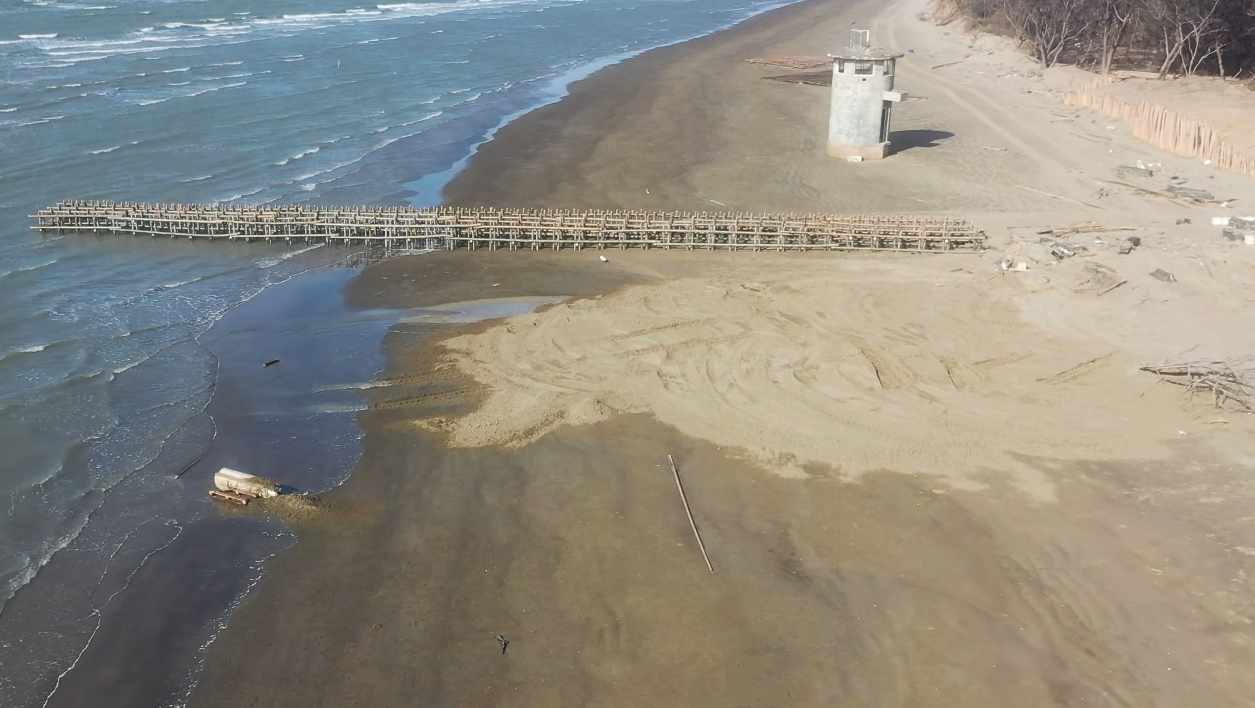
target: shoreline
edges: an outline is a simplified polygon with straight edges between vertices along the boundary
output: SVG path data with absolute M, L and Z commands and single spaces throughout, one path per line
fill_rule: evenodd
M 705 198 L 683 201 L 666 196 L 665 187 L 647 199 L 643 189 L 633 189 L 640 201 L 623 201 L 593 189 L 575 188 L 578 200 L 563 194 L 564 182 L 573 180 L 570 171 L 590 163 L 603 133 L 614 134 L 630 117 L 641 118 L 654 98 L 647 79 L 701 55 L 716 53 L 731 44 L 734 50 L 778 43 L 792 31 L 811 25 L 835 5 L 843 16 L 857 15 L 871 1 L 839 2 L 832 0 L 801 0 L 750 17 L 730 27 L 678 43 L 662 46 L 605 67 L 592 75 L 568 85 L 565 97 L 538 107 L 495 130 L 493 138 L 478 146 L 468 165 L 442 188 L 442 203 L 452 206 L 503 204 L 514 207 L 589 208 L 655 208 L 660 202 L 673 205 L 665 208 L 704 210 L 725 206 Z M 678 139 L 668 134 L 659 142 L 672 147 L 684 146 L 686 151 L 659 165 L 645 159 L 633 165 L 634 182 L 665 182 L 668 176 L 698 165 L 709 149 L 699 136 L 701 125 L 693 125 L 698 130 Z
M 1208 629 L 1240 609 L 1240 599 L 1212 595 L 1200 623 L 1196 599 L 1251 567 L 1232 551 L 1255 543 L 1236 521 L 1255 492 L 1231 480 L 1248 421 L 1228 417 L 1220 428 L 1135 372 L 1139 361 L 1170 354 L 1181 339 L 1178 316 L 1238 278 L 1208 251 L 1220 283 L 1165 298 L 1145 276 L 1179 242 L 1147 235 L 1148 247 L 1116 262 L 1112 245 L 1092 245 L 1094 258 L 1050 263 L 1026 224 L 1060 224 L 1133 213 L 1144 231 L 1172 223 L 1173 210 L 1116 194 L 1091 207 L 1092 191 L 1075 173 L 1093 169 L 1051 124 L 1049 96 L 1018 98 L 973 67 L 960 77 L 927 74 L 926 66 L 963 49 L 914 21 L 912 2 L 897 2 L 869 21 L 874 34 L 920 50 L 921 66 L 903 63 L 905 89 L 931 93 L 895 117 L 897 155 L 881 164 L 849 166 L 822 157 L 824 104 L 811 89 L 759 80 L 772 70 L 743 64 L 747 53 L 808 54 L 850 24 L 867 2 L 844 6 L 812 0 L 758 16 L 728 30 L 642 54 L 570 85 L 570 95 L 502 127 L 445 190 L 451 205 L 681 209 L 916 211 L 969 214 L 998 229 L 993 252 L 970 258 L 610 251 L 608 264 L 584 253 L 436 253 L 377 264 L 346 287 L 345 297 L 358 307 L 404 307 L 560 295 L 577 298 L 530 315 L 461 326 L 412 323 L 392 328 L 385 341 L 390 387 L 368 390 L 363 461 L 319 513 L 294 521 L 301 542 L 280 557 L 213 647 L 192 706 L 398 704 L 420 697 L 430 705 L 721 705 L 755 696 L 778 706 L 884 702 L 978 706 L 1100 703 L 1111 695 L 1231 701 L 1250 692 L 1245 677 L 1207 667 L 1245 665 L 1247 630 L 1231 625 L 1220 640 Z M 717 572 L 706 572 L 663 464 L 674 453 Z M 1079 294 L 1088 262 L 1129 269 L 1128 285 L 1107 301 Z M 1210 352 L 1241 352 L 1249 336 L 1206 333 L 1216 316 L 1196 317 L 1188 334 Z M 996 277 L 1003 255 L 1033 262 L 1029 275 Z M 1223 488 L 1230 501 L 1204 508 L 1196 494 Z M 1116 134 L 1117 160 L 1142 149 Z
M 578 297 L 608 292 L 628 282 L 648 282 L 657 278 L 678 277 L 701 263 L 651 263 L 649 259 L 633 259 L 625 274 L 595 276 L 598 286 L 579 285 L 589 277 L 568 253 L 557 253 L 550 264 L 536 263 L 542 256 L 534 253 L 524 263 L 495 254 L 490 264 L 484 254 L 450 254 L 435 253 L 376 264 L 349 283 L 345 290 L 346 301 L 354 308 L 402 307 L 409 308 L 489 297 L 564 295 Z M 291 576 L 301 572 L 296 568 L 310 562 L 306 554 L 323 555 L 328 541 L 322 523 L 304 518 L 288 520 L 297 536 L 297 543 L 269 562 L 262 578 L 234 611 L 227 626 L 214 641 L 190 700 L 189 705 L 233 704 L 231 693 L 239 687 L 232 675 L 237 671 L 215 656 L 233 656 L 264 640 L 248 627 L 275 602 L 275 593 L 291 601 Z M 383 439 L 398 417 L 386 408 L 361 413 L 365 453 L 345 484 L 330 492 L 327 513 L 339 523 L 345 514 L 356 517 L 355 507 L 377 508 L 377 502 L 361 498 L 354 488 L 380 484 L 377 460 L 391 444 Z M 824 4 L 826 0 L 805 0 L 755 15 L 731 27 L 679 43 L 656 48 L 614 64 L 567 86 L 568 92 L 577 93 L 584 87 L 607 81 L 602 74 L 613 69 L 634 66 L 660 51 L 679 51 L 688 46 L 751 25 L 751 29 L 785 22 L 800 9 Z M 414 359 L 411 353 L 419 341 L 444 338 L 450 331 L 475 331 L 480 325 L 417 327 L 397 325 L 384 341 L 389 366 L 381 376 L 412 376 L 416 366 L 430 366 L 430 362 Z M 440 376 L 420 378 L 419 395 L 433 395 L 439 410 L 457 411 L 473 404 L 475 395 L 462 392 L 463 385 Z M 473 179 L 484 158 L 478 153 L 484 148 L 511 139 L 500 134 L 519 124 L 534 121 L 537 113 L 572 101 L 570 94 L 552 103 L 531 110 L 495 131 L 494 137 L 477 148 L 469 167 L 453 179 L 460 184 Z M 440 277 L 448 278 L 448 272 L 420 274 L 450 261 L 463 267 L 472 262 L 480 267 L 459 272 L 460 282 L 443 281 L 433 291 L 428 284 Z M 377 403 L 383 397 L 372 389 L 366 395 Z M 405 288 L 403 282 L 415 283 L 420 289 Z M 424 457 L 428 461 L 437 454 L 430 450 Z M 623 259 L 616 256 L 614 270 Z M 503 279 L 503 270 L 514 274 Z
M 794 6 L 822 2 L 826 0 L 781 0 L 762 9 L 757 9 L 740 19 L 698 35 L 639 50 L 608 56 L 571 69 L 550 81 L 549 95 L 538 102 L 505 116 L 479 140 L 470 145 L 470 152 L 447 169 L 405 183 L 402 189 L 381 200 L 382 204 L 391 204 L 397 196 L 407 205 L 419 207 L 448 204 L 444 192 L 448 185 L 459 178 L 469 165 L 476 164 L 478 154 L 483 147 L 494 142 L 498 133 L 504 128 L 537 111 L 570 100 L 572 87 L 624 62 L 633 61 L 647 54 L 693 42 L 737 28 L 762 16 L 778 12 Z

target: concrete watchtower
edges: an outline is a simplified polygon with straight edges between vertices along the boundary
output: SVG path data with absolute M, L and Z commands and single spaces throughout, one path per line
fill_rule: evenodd
M 904 55 L 867 45 L 868 31 L 854 30 L 850 47 L 827 55 L 833 60 L 831 108 L 827 151 L 830 156 L 858 161 L 884 158 L 887 154 L 892 104 L 904 100 L 906 93 L 893 91 L 896 60 Z

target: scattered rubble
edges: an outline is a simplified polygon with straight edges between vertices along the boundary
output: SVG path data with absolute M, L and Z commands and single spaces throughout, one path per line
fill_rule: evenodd
M 1233 361 L 1200 361 L 1140 367 L 1142 371 L 1159 374 L 1164 381 L 1185 387 L 1193 398 L 1194 393 L 1210 391 L 1216 408 L 1228 411 L 1231 407 L 1246 413 L 1255 413 L 1255 359 L 1247 358 Z
M 1215 195 L 1205 190 L 1190 188 L 1174 184 L 1168 186 L 1167 191 L 1175 196 L 1204 203 L 1209 203 L 1215 201 Z
M 1122 165 L 1117 167 L 1116 174 L 1119 176 L 1132 176 L 1149 178 L 1154 176 L 1154 171 L 1148 168 Z
M 1063 260 L 1074 256 L 1080 252 L 1086 250 L 1084 246 L 1073 244 L 1047 236 L 1043 236 L 1039 241 L 1040 244 L 1046 246 L 1050 254 L 1058 260 Z
M 1157 269 L 1150 273 L 1150 276 L 1166 283 L 1177 282 L 1175 276 L 1171 273 L 1161 269 Z
M 1077 293 L 1092 292 L 1102 295 L 1124 284 L 1125 280 L 1120 278 L 1118 272 L 1112 268 L 1095 261 L 1088 261 L 1082 266 L 1087 278 L 1078 283 L 1072 290 Z
M 1089 224 L 1067 227 L 1049 228 L 1037 232 L 1037 235 L 1064 236 L 1085 233 L 1102 233 L 1140 230 L 1141 227 L 1124 226 L 1114 227 L 1110 227 L 1091 223 Z

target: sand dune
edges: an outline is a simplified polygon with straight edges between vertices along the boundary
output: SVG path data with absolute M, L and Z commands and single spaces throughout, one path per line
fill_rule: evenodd
M 492 390 L 486 402 L 469 416 L 420 424 L 445 431 L 456 446 L 525 445 L 562 425 L 596 422 L 618 412 L 645 412 L 689 435 L 732 448 L 782 475 L 804 477 L 809 463 L 830 467 L 851 478 L 880 469 L 939 476 L 962 488 L 975 488 L 991 470 L 1011 470 L 1024 490 L 1040 498 L 1053 498 L 1049 483 L 1016 460 L 1019 455 L 1103 459 L 1155 454 L 1154 422 L 1177 407 L 1176 401 L 1141 397 L 1153 380 L 1099 343 L 1054 338 L 1021 320 L 1014 288 L 995 287 L 967 272 L 947 272 L 960 262 L 943 258 L 918 259 L 782 258 L 771 255 L 723 267 L 710 276 L 628 288 L 602 298 L 576 301 L 510 320 L 483 333 L 448 339 L 448 361 Z

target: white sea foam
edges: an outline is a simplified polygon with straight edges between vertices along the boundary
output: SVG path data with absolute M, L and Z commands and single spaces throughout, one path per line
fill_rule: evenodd
M 168 86 L 175 87 L 185 86 L 190 84 L 190 81 L 185 81 L 182 82 L 169 83 Z
M 18 35 L 21 40 L 31 40 L 50 39 L 54 39 L 58 36 L 57 33 L 50 33 L 48 34 L 20 34 Z
M 97 150 L 90 150 L 90 154 L 96 155 L 109 153 L 119 149 L 123 146 L 119 145 L 116 145 L 111 147 Z
M 290 157 L 289 160 L 298 160 L 310 155 L 314 154 L 320 151 L 321 148 L 316 146 L 316 147 L 300 152 Z
M 271 258 L 256 259 L 255 264 L 259 267 L 265 269 L 272 268 L 293 257 L 322 247 L 326 245 L 325 243 L 319 243 L 302 248 L 287 252 Z
M 12 127 L 24 127 L 44 124 L 56 121 L 67 117 L 64 115 L 60 115 L 58 116 L 52 116 L 45 118 L 13 124 L 15 125 Z
M 199 96 L 204 94 L 232 88 L 239 87 L 247 85 L 248 82 L 243 81 L 236 83 L 226 84 L 218 86 L 214 86 L 184 94 L 183 97 L 187 98 Z
M 311 179 L 332 173 L 340 169 L 354 164 L 359 161 L 360 157 L 345 161 L 317 170 L 303 174 L 289 181 L 288 184 L 295 184 L 304 182 Z M 313 186 L 302 185 L 302 189 L 309 191 L 313 189 Z
M 249 192 L 237 194 L 232 196 L 216 200 L 214 203 L 228 203 L 237 201 L 259 193 L 259 192 L 263 191 L 264 187 L 262 187 Z
M 114 375 L 118 375 L 142 363 L 147 360 L 147 357 L 127 363 L 112 370 Z
M 246 78 L 259 75 L 271 74 L 270 69 L 258 72 L 247 72 L 214 77 L 207 77 L 199 78 L 200 81 L 204 81 L 227 80 L 241 78 Z
M 185 179 L 180 181 L 182 183 L 188 183 L 206 180 L 211 179 L 214 175 L 210 174 L 198 176 Z
M 188 49 L 237 43 L 223 40 L 235 39 L 239 41 L 258 39 L 247 36 L 261 33 L 261 38 L 293 36 L 305 32 L 324 30 L 333 27 L 368 22 L 383 22 L 467 12 L 491 11 L 516 6 L 530 8 L 570 4 L 581 0 L 455 0 L 451 2 L 425 2 L 382 4 L 372 8 L 351 8 L 345 11 L 260 17 L 238 12 L 232 18 L 215 18 L 199 23 L 169 22 L 150 28 L 146 27 L 124 35 L 101 39 L 58 38 L 55 34 L 41 35 L 18 35 L 23 40 L 41 40 L 40 48 L 49 56 L 59 57 L 70 64 L 113 56 Z M 299 54 L 280 59 L 284 61 L 300 61 L 305 58 Z M 399 36 L 362 41 L 368 43 L 396 40 Z
M 443 115 L 443 111 L 434 111 L 423 115 L 414 120 L 400 123 L 392 127 L 406 127 L 432 119 Z
M 182 67 L 180 68 L 170 69 L 166 70 L 162 70 L 161 73 L 167 73 L 165 74 L 174 73 L 180 73 L 190 71 L 190 67 Z
M 0 113 L 10 113 L 19 110 L 17 107 L 12 107 L 10 108 L 0 109 Z
M 43 351 L 53 344 L 48 344 L 31 345 L 14 348 L 0 356 L 0 361 L 17 355 L 38 353 Z
M 168 290 L 202 281 L 205 277 L 199 276 L 187 280 L 177 281 L 156 286 L 155 290 Z
M 345 404 L 321 404 L 312 406 L 308 409 L 311 413 L 322 414 L 329 414 L 352 413 L 363 411 L 367 409 L 369 404 L 365 402 Z
M 376 380 L 373 381 L 343 384 L 332 384 L 316 387 L 311 391 L 316 393 L 349 390 L 366 390 L 391 386 L 393 382 L 385 380 Z

